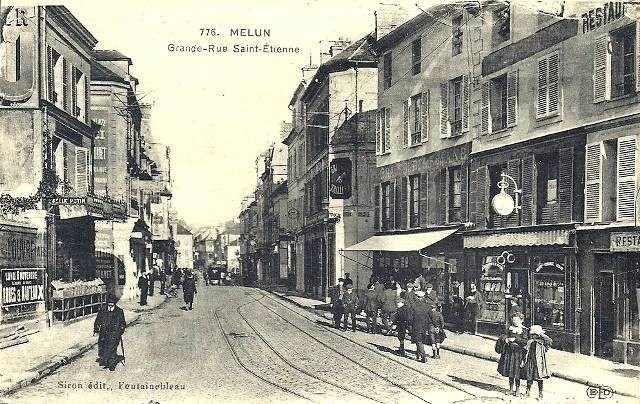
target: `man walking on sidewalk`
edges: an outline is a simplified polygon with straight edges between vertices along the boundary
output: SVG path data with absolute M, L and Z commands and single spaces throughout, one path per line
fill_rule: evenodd
M 467 331 L 475 335 L 477 332 L 477 321 L 482 315 L 485 305 L 484 297 L 481 292 L 477 290 L 475 283 L 470 283 L 470 291 L 465 298 L 465 309 L 466 331 Z
M 426 363 L 426 356 L 424 346 L 428 339 L 428 332 L 430 321 L 430 308 L 424 299 L 425 291 L 421 290 L 416 292 L 416 297 L 410 319 L 413 326 L 413 337 L 417 347 L 416 354 L 416 360 L 421 362 Z
M 344 296 L 343 283 L 343 278 L 338 278 L 338 284 L 333 287 L 331 293 L 331 310 L 333 315 L 334 327 L 339 330 L 341 320 L 344 313 L 343 294 Z
M 354 333 L 357 329 L 356 322 L 356 314 L 359 306 L 359 302 L 357 293 L 353 290 L 353 283 L 349 283 L 346 287 L 346 291 L 343 296 L 344 310 L 344 330 L 347 330 L 348 326 L 348 317 L 351 316 L 352 330 Z
M 197 292 L 195 280 L 193 273 L 189 271 L 185 271 L 185 278 L 183 284 L 183 290 L 184 300 L 186 305 L 185 308 L 192 311 L 193 305 L 194 296 Z
M 98 333 L 98 346 L 99 364 L 109 370 L 114 371 L 116 366 L 124 357 L 117 354 L 118 345 L 121 343 L 121 338 L 126 326 L 126 323 L 123 310 L 116 305 L 117 299 L 115 295 L 109 294 L 107 297 L 107 308 L 100 311 L 96 317 L 94 324 L 94 334 Z
M 145 273 L 141 274 L 138 280 L 138 286 L 140 290 L 140 305 L 142 306 L 147 305 L 147 297 L 148 293 L 149 281 Z

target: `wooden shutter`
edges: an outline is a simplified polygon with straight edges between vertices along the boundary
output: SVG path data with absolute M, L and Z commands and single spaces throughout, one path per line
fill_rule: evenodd
M 391 106 L 384 108 L 384 141 L 382 153 L 385 153 L 391 150 L 390 145 L 391 139 L 390 126 Z
M 396 189 L 395 191 L 396 185 L 396 181 L 391 181 L 389 187 L 389 215 L 388 222 L 389 220 L 388 226 L 386 230 L 391 230 L 395 229 L 395 220 L 396 212 L 395 214 L 396 206 L 395 208 L 396 202 Z
M 400 229 L 407 229 L 408 220 L 407 222 L 408 216 L 408 177 L 404 176 L 401 180 L 401 184 L 400 195 L 401 195 L 400 202 L 400 207 L 399 211 L 400 215 Z
M 77 78 L 77 70 L 74 66 L 71 69 L 71 115 L 78 118 L 79 119 L 81 119 L 81 117 L 76 115 L 76 107 L 78 106 L 77 91 L 77 86 L 76 82 Z
M 422 93 L 421 98 L 421 104 L 422 108 L 421 113 L 422 114 L 421 121 L 422 119 L 421 126 L 421 142 L 428 141 L 429 137 L 429 114 L 430 94 L 428 89 L 427 91 Z
M 466 76 L 462 76 L 462 132 L 467 132 L 469 129 L 470 100 L 469 80 L 469 76 L 464 75 Z
M 54 85 L 54 80 L 53 49 L 49 46 L 47 46 L 47 99 L 51 102 L 56 102 L 53 99 L 53 94 L 55 90 Z
M 573 209 L 573 162 L 574 158 L 573 153 L 573 147 L 563 148 L 559 150 L 558 173 L 558 223 L 568 223 L 572 221 L 573 217 L 572 211 Z
M 522 204 L 521 224 L 524 226 L 536 224 L 536 216 L 537 212 L 536 208 L 537 190 L 537 170 L 535 156 L 531 155 L 523 158 L 522 163 L 522 199 L 521 206 Z
M 381 154 L 382 150 L 381 148 L 382 144 L 382 139 L 381 135 L 383 132 L 381 129 L 382 125 L 381 116 L 382 109 L 378 109 L 376 113 L 376 152 L 377 154 Z
M 512 160 L 509 160 L 507 164 L 507 174 L 513 178 L 518 186 L 521 186 L 521 181 L 520 177 L 521 165 L 522 164 L 520 159 L 516 159 Z M 506 226 L 511 227 L 516 227 L 520 225 L 520 212 L 516 212 L 515 209 L 512 214 L 506 217 Z M 515 195 L 514 188 L 511 182 L 507 191 L 513 197 L 515 202 Z
M 616 205 L 617 221 L 632 220 L 635 218 L 635 200 L 637 184 L 637 135 L 623 137 L 618 139 L 617 162 L 617 201 Z
M 320 186 L 321 188 L 319 192 L 320 196 L 321 196 L 320 201 L 328 201 L 330 198 L 328 192 L 328 177 L 329 173 L 328 169 L 324 169 L 326 170 L 321 171 L 320 178 Z
M 373 200 L 374 210 L 374 230 L 379 232 L 380 228 L 380 217 L 381 217 L 380 213 L 381 199 L 380 190 L 380 186 L 375 184 L 374 189 L 373 195 L 374 201 Z
M 481 95 L 481 135 L 489 134 L 492 132 L 491 125 L 490 102 L 490 80 L 482 84 Z
M 75 190 L 77 196 L 82 196 L 86 195 L 88 190 L 87 173 L 87 149 L 82 147 L 75 147 Z
M 600 222 L 602 219 L 601 193 L 602 193 L 601 181 L 602 167 L 602 143 L 591 143 L 586 145 L 585 164 L 585 209 L 584 214 L 586 223 Z
M 611 56 L 608 51 L 609 41 L 609 35 L 603 35 L 596 38 L 594 42 L 594 63 L 593 86 L 593 91 L 594 103 L 602 102 L 610 98 L 610 62 Z
M 518 95 L 518 70 L 507 72 L 507 127 L 514 127 L 517 123 Z
M 403 127 L 402 134 L 403 138 L 402 139 L 403 147 L 408 147 L 409 143 L 409 136 L 410 132 L 409 127 L 410 103 L 410 99 L 403 102 Z
M 548 58 L 548 115 L 556 115 L 559 111 L 560 94 L 559 81 L 559 53 L 554 51 Z
M 90 83 L 89 79 L 86 75 L 84 78 L 84 89 L 85 93 L 84 104 L 85 109 L 84 114 L 84 122 L 88 124 L 90 123 Z
M 636 91 L 640 93 L 640 19 L 636 20 L 635 39 L 635 59 L 636 57 L 635 64 L 635 75 Z
M 468 170 L 469 168 L 467 164 L 465 164 L 460 167 L 461 191 L 461 202 L 460 221 L 463 223 L 467 222 L 467 213 L 468 207 L 467 209 L 468 197 L 467 199 L 468 190 L 467 186 L 468 180 Z
M 68 84 L 69 86 L 68 79 L 68 63 L 65 58 L 61 56 L 63 58 L 62 61 L 62 94 L 58 96 L 62 96 L 62 105 L 64 110 L 67 111 L 69 110 L 68 105 Z
M 93 164 L 91 156 L 91 153 L 89 153 L 87 148 L 86 157 L 86 175 L 87 189 L 87 193 L 89 193 L 93 191 L 93 183 L 92 179 L 93 169 Z
M 428 204 L 428 217 L 427 219 L 428 225 L 437 225 L 438 221 L 438 210 L 439 206 L 438 189 L 438 181 L 439 171 L 429 171 L 428 176 L 427 190 Z
M 536 117 L 539 118 L 546 117 L 548 112 L 548 64 L 549 60 L 547 56 L 538 60 L 537 73 L 537 94 L 536 113 Z
M 449 116 L 448 112 L 449 112 L 448 106 L 449 102 L 449 82 L 445 82 L 440 84 L 440 134 L 441 138 L 446 138 L 450 136 L 450 127 Z
M 488 199 L 489 194 L 488 173 L 488 166 L 481 166 L 476 170 L 475 177 L 475 204 L 476 222 L 481 228 L 486 226 Z
M 445 168 L 438 171 L 436 176 L 437 188 L 438 203 L 437 208 L 437 224 L 445 224 L 447 220 L 447 212 L 449 205 L 448 201 L 447 176 L 448 173 L 446 168 Z
M 425 173 L 420 174 L 419 197 L 419 203 L 420 227 L 427 227 L 428 223 L 428 211 L 429 207 L 428 202 L 428 175 L 425 171 Z

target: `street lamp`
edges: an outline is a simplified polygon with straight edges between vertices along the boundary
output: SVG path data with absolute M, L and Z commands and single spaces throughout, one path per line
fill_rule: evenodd
M 520 211 L 522 207 L 520 202 L 520 198 L 522 193 L 522 189 L 519 189 L 515 179 L 507 174 L 501 173 L 501 180 L 496 184 L 500 188 L 500 192 L 492 198 L 491 204 L 495 212 L 502 216 L 507 216 L 515 211 L 516 213 Z M 505 191 L 510 185 L 507 180 L 513 181 L 515 200 Z

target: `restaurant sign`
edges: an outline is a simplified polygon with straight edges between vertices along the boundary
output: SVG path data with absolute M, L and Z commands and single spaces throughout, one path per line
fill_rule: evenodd
M 352 194 L 352 161 L 348 158 L 336 158 L 330 162 L 330 182 L 329 187 L 330 197 L 334 199 L 349 199 Z
M 44 268 L 18 268 L 14 269 L 0 269 L 1 275 L 0 279 L 2 288 L 2 306 L 11 305 L 33 303 L 44 301 L 44 285 L 43 280 Z
M 633 252 L 640 251 L 640 232 L 615 232 L 610 234 L 610 251 L 615 252 Z

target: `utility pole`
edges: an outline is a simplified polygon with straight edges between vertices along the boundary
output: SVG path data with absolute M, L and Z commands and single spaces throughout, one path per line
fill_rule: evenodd
M 355 235 L 354 233 L 356 244 L 359 240 L 359 218 L 358 214 L 359 210 L 358 179 L 358 151 L 359 135 L 358 131 L 359 117 L 360 109 L 359 111 L 358 88 L 358 66 L 357 61 L 354 68 L 355 72 L 355 89 L 354 93 L 355 97 L 355 133 L 354 156 L 354 167 L 353 172 L 354 176 L 352 184 L 353 190 L 355 222 Z M 357 259 L 356 261 L 356 272 L 355 276 L 356 280 L 356 287 L 359 287 L 359 264 Z

